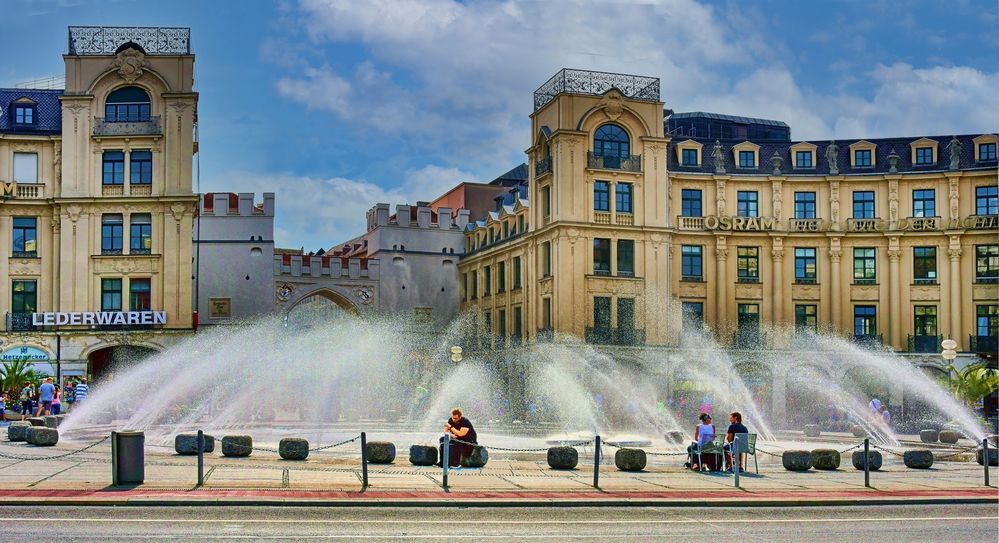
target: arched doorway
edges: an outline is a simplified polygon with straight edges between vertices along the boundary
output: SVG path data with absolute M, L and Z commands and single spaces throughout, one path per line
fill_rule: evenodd
M 131 345 L 117 345 L 97 349 L 89 353 L 87 357 L 88 363 L 88 369 L 87 373 L 93 383 L 98 383 L 103 380 L 108 380 L 113 378 L 115 372 L 127 367 L 132 366 L 157 353 L 155 349 L 143 346 Z
M 307 328 L 319 324 L 347 318 L 356 318 L 360 316 L 356 307 L 344 296 L 336 292 L 326 289 L 320 289 L 301 298 L 285 313 L 285 321 L 287 326 L 297 328 Z

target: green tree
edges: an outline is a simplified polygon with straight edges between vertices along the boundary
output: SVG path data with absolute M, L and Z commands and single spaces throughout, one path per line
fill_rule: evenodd
M 47 377 L 47 374 L 35 370 L 29 358 L 25 357 L 3 362 L 0 368 L 0 391 L 6 392 L 10 401 L 16 401 L 25 382 L 36 383 Z
M 982 399 L 999 389 L 999 370 L 990 366 L 984 362 L 980 362 L 966 366 L 961 370 L 953 365 L 947 366 L 951 377 L 949 383 L 951 391 L 956 397 L 972 407 L 976 406 Z

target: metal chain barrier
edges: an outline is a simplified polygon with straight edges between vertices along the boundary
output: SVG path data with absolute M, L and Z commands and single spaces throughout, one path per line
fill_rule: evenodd
M 902 458 L 904 455 L 886 447 L 884 447 L 874 443 L 871 443 L 871 448 L 883 451 L 888 453 L 896 457 Z
M 473 446 L 480 446 L 485 448 L 488 450 L 493 450 L 507 452 L 544 452 L 548 451 L 550 447 L 536 448 L 507 448 L 495 446 L 489 446 L 478 443 L 473 443 L 452 437 L 450 442 Z M 559 446 L 575 447 L 588 445 L 593 443 L 595 440 L 590 440 L 571 442 L 566 442 Z
M 857 445 L 844 449 L 845 450 L 838 451 L 841 455 L 856 449 L 858 449 L 863 447 L 863 443 Z
M 12 455 L 0 453 L 0 457 L 9 459 L 27 461 L 35 461 L 60 459 L 84 452 L 97 446 L 110 439 L 110 434 L 100 440 L 92 443 L 79 449 L 56 455 L 44 456 L 32 456 Z
M 329 445 L 308 449 L 311 451 L 316 452 L 324 450 L 330 449 L 344 445 L 358 440 L 361 437 L 359 433 L 358 435 L 352 438 L 339 442 Z
M 935 456 L 935 460 L 945 460 L 972 451 L 976 451 L 978 447 L 977 443 L 976 445 L 969 446 L 942 456 Z

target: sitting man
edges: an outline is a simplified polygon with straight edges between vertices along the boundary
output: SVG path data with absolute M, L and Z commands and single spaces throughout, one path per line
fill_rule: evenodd
M 730 425 L 727 430 L 726 437 L 726 442 L 724 446 L 726 453 L 726 460 L 732 471 L 735 469 L 731 453 L 732 445 L 736 434 L 748 434 L 749 432 L 746 426 L 742 424 L 742 415 L 738 412 L 732 412 L 730 416 Z M 744 453 L 739 452 L 738 467 L 740 473 L 744 473 Z
M 477 436 L 471 422 L 463 416 L 460 408 L 453 408 L 450 419 L 444 424 L 444 432 L 450 435 L 452 439 L 449 445 L 448 463 L 449 467 L 459 467 L 462 456 L 463 457 L 471 455 L 474 446 L 477 442 Z M 444 460 L 443 442 L 444 438 L 441 436 L 440 460 L 437 466 L 441 467 Z M 456 439 L 466 443 L 460 443 L 453 440 Z

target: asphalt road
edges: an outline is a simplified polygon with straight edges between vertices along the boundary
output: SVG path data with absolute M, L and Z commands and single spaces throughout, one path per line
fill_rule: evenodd
M 760 542 L 863 542 L 892 543 L 978 541 L 999 541 L 999 516 L 995 505 L 883 506 L 746 508 L 606 507 L 594 508 L 419 508 L 221 507 L 0 507 L 0 542 L 149 541 L 228 541 L 248 539 L 299 541 L 415 541 L 438 540 L 489 541 L 667 541 L 680 536 L 681 540 Z

